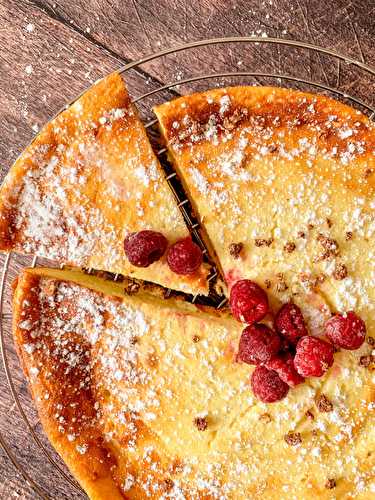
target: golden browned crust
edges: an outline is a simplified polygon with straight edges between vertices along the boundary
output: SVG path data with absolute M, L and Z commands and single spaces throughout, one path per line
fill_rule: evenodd
M 73 270 L 43 269 L 24 270 L 14 284 L 13 319 L 14 338 L 23 369 L 28 381 L 44 429 L 51 443 L 64 460 L 74 476 L 92 499 L 124 498 L 141 499 L 147 496 L 155 499 L 176 490 L 171 479 L 179 469 L 178 458 L 172 459 L 165 452 L 147 419 L 134 409 L 127 409 L 120 394 L 122 382 L 116 367 L 122 356 L 130 359 L 125 361 L 127 372 L 123 374 L 132 390 L 136 390 L 145 374 L 144 368 L 151 370 L 157 366 L 158 357 L 149 352 L 143 361 L 144 367 L 136 360 L 135 349 L 140 339 L 134 335 L 138 332 L 144 335 L 145 321 L 153 321 L 153 312 L 158 317 L 158 309 L 165 310 L 163 321 L 174 314 L 177 322 L 185 315 L 210 317 L 207 313 L 212 312 L 214 322 L 221 318 L 228 322 L 225 314 L 206 308 L 199 309 L 192 305 L 173 299 L 163 301 L 158 287 L 154 290 L 151 285 L 129 292 L 129 279 L 118 284 Z M 111 352 L 115 338 L 126 347 L 116 354 Z M 129 449 L 136 451 L 135 456 L 129 455 Z M 190 498 L 189 491 L 185 489 L 185 498 Z M 228 325 L 238 326 L 230 319 Z
M 94 395 L 91 388 L 91 373 L 86 369 L 90 362 L 90 347 L 87 341 L 75 332 L 69 332 L 56 338 L 49 326 L 41 300 L 41 293 L 52 299 L 56 291 L 55 283 L 51 281 L 43 285 L 37 275 L 24 273 L 18 281 L 13 303 L 14 338 L 24 372 L 29 381 L 32 394 L 43 427 L 51 443 L 67 464 L 71 471 L 91 498 L 96 499 L 112 498 L 117 499 L 123 498 L 110 472 L 115 460 L 103 442 L 103 437 L 99 427 Z M 65 303 L 66 315 L 70 316 L 75 313 L 73 304 Z M 33 336 L 42 322 L 45 329 L 42 337 Z
M 374 388 L 372 368 L 359 366 L 358 360 L 370 346 L 365 347 L 359 352 L 337 353 L 335 364 L 325 377 L 307 382 L 291 391 L 286 399 L 272 405 L 265 405 L 253 399 L 248 382 L 250 367 L 235 362 L 236 347 L 242 326 L 224 314 L 203 312 L 190 304 L 161 300 L 145 291 L 135 295 L 124 295 L 122 286 L 74 271 L 25 270 L 19 279 L 14 300 L 14 331 L 16 344 L 45 430 L 50 440 L 91 498 L 168 499 L 236 499 L 261 498 L 265 500 L 309 499 L 353 498 L 368 500 L 374 492 Z M 319 401 L 325 397 L 326 404 L 323 411 Z
M 148 268 L 138 268 L 130 264 L 124 253 L 123 242 L 126 234 L 144 229 L 151 229 L 162 232 L 171 244 L 181 238 L 189 236 L 189 232 L 165 179 L 163 170 L 153 152 L 144 128 L 130 99 L 120 75 L 114 73 L 96 84 L 72 105 L 44 127 L 40 133 L 11 168 L 0 191 L 0 249 L 31 253 L 80 267 L 90 267 L 154 282 L 170 288 L 190 293 L 208 293 L 208 266 L 203 265 L 193 277 L 178 276 L 171 272 L 164 257 Z
M 350 107 L 325 96 L 279 88 L 255 87 L 234 87 L 225 89 L 217 89 L 182 97 L 159 106 L 154 109 L 160 120 L 165 137 L 170 145 L 175 145 L 179 150 L 213 140 L 212 132 L 217 140 L 248 127 L 256 131 L 296 131 L 301 130 L 304 134 L 316 136 L 320 144 L 319 148 L 330 151 L 335 147 L 335 155 L 340 156 L 348 152 L 348 139 L 352 135 L 346 135 L 342 129 L 353 130 L 355 143 L 365 142 L 366 148 L 356 149 L 356 155 L 367 155 L 374 152 L 375 142 L 373 126 L 366 116 Z

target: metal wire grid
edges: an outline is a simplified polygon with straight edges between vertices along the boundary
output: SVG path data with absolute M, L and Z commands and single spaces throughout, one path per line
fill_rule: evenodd
M 361 69 L 375 78 L 375 69 L 361 62 L 328 49 L 297 41 L 274 38 L 246 37 L 232 37 L 199 41 L 186 44 L 170 49 L 164 50 L 128 64 L 120 69 L 119 73 L 124 74 L 132 69 L 154 60 L 190 49 L 230 43 L 269 44 L 301 48 L 329 56 Z M 8 385 L 16 407 L 34 441 L 46 458 L 71 486 L 82 493 L 80 486 L 59 465 L 51 452 L 43 444 L 31 424 L 19 399 L 9 364 L 5 342 L 3 319 L 4 315 L 4 291 L 7 284 L 9 265 L 12 258 L 12 253 L 8 253 L 5 258 L 0 278 L 0 352 Z M 375 107 L 354 96 L 349 95 L 340 90 L 321 83 L 295 77 L 286 74 L 240 71 L 242 72 L 208 73 L 168 83 L 133 99 L 133 103 L 139 103 L 149 97 L 183 84 L 218 78 L 245 77 L 256 77 L 275 78 L 285 81 L 301 83 L 327 91 L 349 100 L 355 105 L 360 106 L 368 112 L 370 119 L 375 118 Z M 180 196 L 175 183 L 177 175 L 174 171 L 166 177 L 183 215 L 194 237 L 207 253 L 199 231 L 199 225 L 192 217 L 186 206 L 189 205 L 189 200 Z M 47 500 L 51 498 L 44 490 L 30 475 L 20 463 L 4 437 L 0 433 L 0 444 L 22 477 L 41 498 Z M 147 129 L 157 124 L 157 120 L 153 119 L 146 124 Z M 33 256 L 31 262 L 31 266 L 36 267 L 38 256 Z M 159 157 L 166 152 L 166 148 L 162 148 L 157 151 Z M 216 269 L 209 279 L 213 280 L 217 274 Z M 68 104 L 70 105 L 81 96 L 79 96 Z M 114 277 L 115 281 L 118 275 Z

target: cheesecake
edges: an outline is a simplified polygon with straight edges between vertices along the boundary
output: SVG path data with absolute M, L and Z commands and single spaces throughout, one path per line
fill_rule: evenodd
M 361 112 L 328 97 L 280 88 L 254 87 L 229 87 L 181 97 L 156 107 L 155 111 L 173 164 L 204 228 L 207 242 L 225 279 L 229 291 L 235 282 L 242 279 L 254 280 L 267 290 L 275 306 L 292 298 L 301 307 L 313 330 L 319 333 L 327 315 L 334 311 L 356 310 L 365 320 L 374 334 L 375 324 L 375 125 Z
M 170 270 L 165 255 L 156 261 L 142 267 L 131 263 L 124 249 L 125 238 L 143 231 L 161 233 L 169 246 L 190 237 L 188 229 L 160 165 L 151 147 L 144 127 L 130 98 L 120 75 L 113 73 L 95 85 L 45 126 L 11 168 L 0 190 L 0 250 L 21 252 L 51 259 L 57 262 L 124 275 L 156 283 L 165 287 L 193 294 L 208 294 L 207 276 L 209 271 L 207 264 L 202 264 L 190 275 L 179 275 Z
M 367 342 L 357 351 L 340 351 L 335 354 L 335 362 L 323 377 L 306 379 L 279 401 L 268 405 L 253 396 L 250 386 L 250 376 L 254 368 L 238 360 L 237 354 L 242 325 L 227 312 L 198 306 L 172 298 L 164 301 L 151 287 L 132 290 L 124 283 L 116 283 L 74 270 L 43 269 L 25 269 L 15 283 L 13 325 L 15 343 L 44 429 L 50 441 L 91 499 L 238 499 L 260 498 L 269 500 L 353 498 L 365 500 L 374 495 L 374 373 L 358 361 L 372 348 Z

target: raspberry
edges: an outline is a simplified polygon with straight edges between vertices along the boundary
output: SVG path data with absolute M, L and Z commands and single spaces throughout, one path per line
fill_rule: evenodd
M 337 314 L 328 320 L 325 326 L 325 333 L 328 339 L 335 345 L 345 349 L 352 350 L 358 349 L 364 343 L 366 332 L 366 327 L 364 322 L 357 314 L 352 311 L 350 311 L 344 315 Z
M 303 382 L 304 382 L 304 378 L 298 374 L 295 368 L 293 356 L 288 352 L 284 354 L 274 357 L 270 361 L 266 363 L 266 367 L 271 370 L 274 370 L 279 376 L 282 381 L 288 384 L 288 386 L 293 387 Z
M 264 324 L 254 324 L 245 328 L 241 336 L 239 343 L 238 359 L 249 364 L 258 364 L 265 363 L 271 359 L 272 357 L 276 355 L 280 348 L 280 340 L 279 336 Z
M 298 342 L 296 348 L 296 354 L 294 360 L 294 365 L 298 373 L 304 377 L 311 377 L 309 376 L 319 377 L 323 375 L 333 363 L 334 359 L 334 349 L 333 345 L 319 338 L 312 336 L 304 336 Z
M 275 327 L 278 333 L 286 338 L 290 343 L 295 345 L 298 341 L 299 338 L 308 334 L 302 313 L 299 307 L 293 303 L 284 304 L 278 312 L 275 319 Z
M 268 311 L 268 299 L 264 290 L 257 284 L 249 280 L 244 279 L 236 282 L 231 289 L 230 296 L 230 305 L 232 312 L 236 319 L 245 323 L 251 324 L 264 318 Z
M 289 386 L 281 380 L 278 374 L 274 370 L 269 370 L 264 366 L 257 366 L 251 376 L 251 385 L 255 396 L 263 402 L 270 403 L 278 401 L 284 398 L 287 394 L 289 390 Z
M 203 257 L 202 251 L 198 245 L 192 241 L 190 237 L 178 241 L 169 248 L 167 254 L 167 261 L 171 270 L 177 274 L 186 275 L 192 274 L 196 272 L 202 263 Z
M 165 252 L 168 243 L 166 238 L 161 233 L 150 230 L 144 230 L 139 232 L 131 233 L 125 238 L 124 247 L 126 255 L 131 264 L 137 267 L 147 267 L 156 261 L 160 259 Z

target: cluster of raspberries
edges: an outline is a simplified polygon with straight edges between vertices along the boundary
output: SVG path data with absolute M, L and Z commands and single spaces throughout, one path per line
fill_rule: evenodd
M 325 336 L 330 342 L 308 334 L 305 322 L 300 308 L 294 303 L 284 304 L 276 315 L 273 329 L 259 322 L 269 313 L 268 295 L 260 286 L 248 279 L 236 281 L 230 292 L 230 304 L 233 315 L 240 321 L 247 324 L 240 338 L 237 360 L 256 366 L 251 378 L 252 389 L 257 398 L 266 403 L 278 401 L 286 396 L 290 388 L 304 382 L 305 377 L 320 377 L 333 365 L 335 346 L 345 349 L 354 350 L 359 348 L 365 340 L 366 328 L 362 319 L 352 311 L 332 316 L 325 324 Z M 124 249 L 129 261 L 137 267 L 147 267 L 160 259 L 166 252 L 166 260 L 171 270 L 177 274 L 186 275 L 194 274 L 202 263 L 202 251 L 189 237 L 178 241 L 169 246 L 168 241 L 163 234 L 148 229 L 130 234 L 124 240 Z
M 251 386 L 256 397 L 267 404 L 280 400 L 286 396 L 290 388 L 304 382 L 305 377 L 320 377 L 333 365 L 335 347 L 351 350 L 357 349 L 364 343 L 366 332 L 366 327 L 364 322 L 353 310 L 343 314 L 335 314 L 325 323 L 324 334 L 328 341 L 315 336 L 309 335 L 301 310 L 297 305 L 291 302 L 284 304 L 276 314 L 273 329 L 259 322 L 269 313 L 269 306 L 266 292 L 257 284 L 249 280 L 244 279 L 236 282 L 233 286 L 230 293 L 230 304 L 232 312 L 236 319 L 248 325 L 243 331 L 239 343 L 237 360 L 257 366 L 251 375 Z
M 166 258 L 169 268 L 175 273 L 181 275 L 189 275 L 193 274 L 200 268 L 203 258 L 203 253 L 199 246 L 189 237 L 179 240 L 168 247 L 169 244 L 166 238 L 162 233 L 150 230 L 144 230 L 139 232 L 131 233 L 124 239 L 124 247 L 125 253 L 130 263 L 137 267 L 147 267 L 159 260 L 166 252 Z

